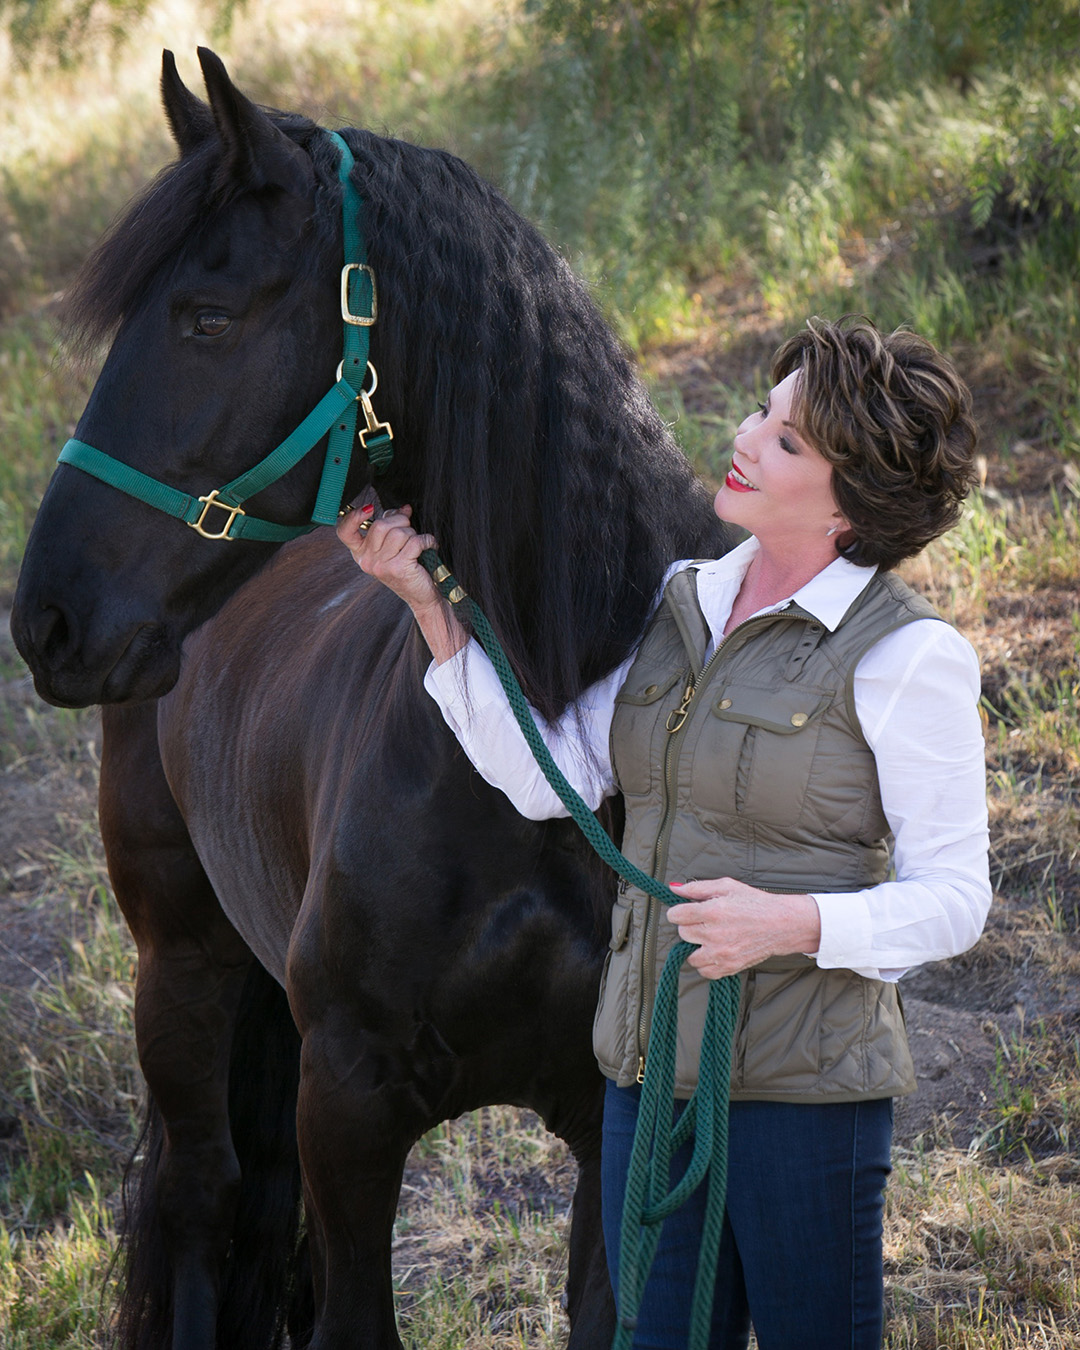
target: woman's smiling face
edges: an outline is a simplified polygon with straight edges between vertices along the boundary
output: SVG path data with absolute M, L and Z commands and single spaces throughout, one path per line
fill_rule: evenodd
M 720 519 L 742 526 L 766 544 L 774 541 L 786 550 L 795 547 L 803 536 L 817 545 L 832 527 L 844 527 L 832 489 L 832 466 L 793 425 L 791 411 L 800 371 L 793 371 L 770 392 L 766 404 L 743 420 L 735 435 L 732 467 L 717 495 L 713 506 Z

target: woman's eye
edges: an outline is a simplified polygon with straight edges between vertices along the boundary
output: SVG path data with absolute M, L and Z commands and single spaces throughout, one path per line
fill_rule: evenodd
M 763 417 L 768 414 L 768 405 L 759 401 L 757 402 L 757 406 Z
M 204 311 L 197 314 L 193 327 L 193 333 L 198 336 L 215 337 L 221 336 L 230 326 L 231 320 L 226 314 L 215 311 Z

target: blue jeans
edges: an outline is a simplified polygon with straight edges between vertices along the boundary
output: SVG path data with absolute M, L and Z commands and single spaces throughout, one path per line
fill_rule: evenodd
M 760 1350 L 879 1350 L 883 1331 L 882 1228 L 885 1184 L 890 1170 L 892 1099 L 853 1103 L 810 1105 L 769 1102 L 731 1103 L 727 1202 L 713 1310 L 710 1350 L 746 1350 L 752 1322 Z M 685 1350 L 705 1199 L 704 1185 L 664 1225 L 633 1342 L 635 1350 Z M 619 1238 L 625 1185 L 641 1089 L 619 1089 L 609 1080 L 605 1102 L 602 1167 L 604 1233 L 613 1288 L 618 1291 Z M 673 1158 L 673 1178 L 685 1171 L 689 1145 Z

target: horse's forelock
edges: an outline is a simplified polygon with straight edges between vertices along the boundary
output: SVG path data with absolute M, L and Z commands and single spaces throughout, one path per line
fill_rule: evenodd
M 210 137 L 161 170 L 147 188 L 124 210 L 85 261 L 63 302 L 65 328 L 76 346 L 88 351 L 110 338 L 120 323 L 150 291 L 172 261 L 178 258 L 216 213 L 247 190 L 247 185 L 221 176 L 222 148 L 216 137 Z M 302 146 L 313 149 L 312 140 L 325 140 L 308 118 L 265 109 L 280 129 Z M 317 166 L 328 156 L 312 154 Z

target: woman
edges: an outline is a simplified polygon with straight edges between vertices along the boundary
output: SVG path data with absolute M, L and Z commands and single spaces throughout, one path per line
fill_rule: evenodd
M 743 989 L 732 1064 L 727 1208 L 713 1311 L 713 1347 L 746 1347 L 752 1322 L 761 1350 L 863 1350 L 880 1345 L 883 1315 L 881 1234 L 894 1098 L 916 1087 L 895 983 L 909 967 L 962 952 L 979 936 L 990 902 L 978 666 L 970 646 L 890 570 L 954 524 L 971 478 L 975 433 L 967 387 L 929 343 L 905 331 L 886 335 L 859 321 L 812 324 L 780 347 L 768 401 L 741 424 L 715 510 L 751 537 L 718 561 L 674 563 L 636 653 L 544 732 L 555 758 L 591 806 L 621 790 L 628 811 L 623 852 L 674 889 L 680 901 L 667 909 L 623 886 L 616 902 L 593 1043 L 608 1083 L 604 1124 L 604 1226 L 615 1288 L 622 1203 L 657 974 L 677 937 L 697 945 L 680 982 L 677 1097 L 693 1093 L 708 980 L 740 973 Z M 408 506 L 377 521 L 355 512 L 338 529 L 357 562 L 409 603 L 435 658 L 425 684 L 480 772 L 532 819 L 565 814 L 526 748 L 487 660 L 456 622 L 416 558 L 435 541 L 412 531 Z M 634 1346 L 673 1350 L 684 1345 L 705 1201 L 700 1192 L 666 1222 L 635 1335 Z

